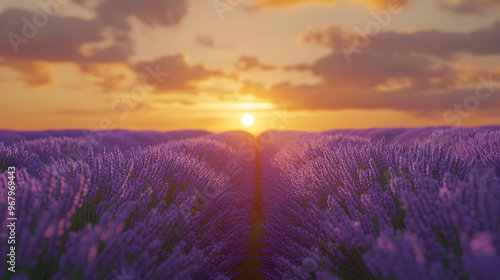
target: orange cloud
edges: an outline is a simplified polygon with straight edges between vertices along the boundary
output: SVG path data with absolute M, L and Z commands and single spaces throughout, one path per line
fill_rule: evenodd
M 461 52 L 466 52 L 477 55 L 493 55 L 500 54 L 500 19 L 488 27 L 477 29 L 467 33 L 459 32 L 452 32 L 436 30 L 423 30 L 410 33 L 406 32 L 385 31 L 373 37 L 367 36 L 364 32 L 352 30 L 339 26 L 330 26 L 322 29 L 314 27 L 310 27 L 304 34 L 299 37 L 299 42 L 310 45 L 319 45 L 328 47 L 335 51 L 343 52 L 343 43 L 366 51 L 386 52 L 392 54 L 398 54 L 421 53 L 447 58 L 451 55 Z M 365 41 L 369 42 L 362 49 L 359 42 Z
M 456 66 L 449 64 L 442 65 L 434 63 L 434 59 L 424 55 L 406 54 L 393 54 L 382 52 L 365 51 L 358 54 L 357 58 L 350 63 L 346 62 L 342 53 L 334 52 L 319 59 L 310 65 L 304 64 L 292 64 L 282 68 L 288 71 L 305 71 L 322 78 L 323 82 L 316 84 L 292 84 L 288 82 L 274 85 L 268 89 L 261 84 L 244 81 L 240 94 L 249 94 L 260 100 L 280 105 L 292 110 L 301 110 L 388 109 L 424 113 L 443 112 L 477 95 L 479 86 L 481 95 L 489 100 L 481 103 L 481 109 L 487 109 L 500 108 L 500 96 L 494 96 L 495 81 L 500 77 L 500 70 L 493 73 L 482 70 L 470 65 Z
M 168 93 L 178 91 L 182 91 L 186 93 L 197 93 L 196 88 L 196 83 L 212 77 L 226 77 L 221 71 L 208 69 L 201 65 L 191 65 L 187 56 L 183 54 L 176 54 L 172 55 L 166 55 L 150 61 L 142 61 L 132 66 L 137 75 L 138 79 L 144 83 L 153 86 L 156 93 L 157 92 Z
M 295 6 L 305 4 L 315 3 L 326 4 L 331 4 L 335 2 L 335 0 L 256 0 L 256 6 L 260 8 L 278 8 Z M 370 7 L 379 9 L 382 8 L 386 8 L 389 4 L 393 5 L 397 3 L 403 4 L 407 2 L 407 0 L 349 0 L 350 2 L 355 3 L 359 3 L 367 5 Z
M 358 54 L 356 58 L 351 63 L 347 63 L 343 54 L 338 52 L 332 53 L 319 59 L 308 67 L 305 65 L 294 65 L 286 66 L 284 69 L 291 71 L 305 71 L 309 70 L 314 75 L 322 78 L 324 82 L 333 87 L 338 88 L 374 89 L 381 86 L 395 86 L 393 81 L 398 81 L 403 86 L 409 85 L 415 89 L 449 89 L 455 86 L 457 79 L 457 71 L 447 66 L 439 66 L 435 65 L 434 61 L 424 56 L 412 55 L 401 55 L 366 51 Z
M 4 59 L 0 59 L 0 66 L 13 70 L 21 75 L 21 77 L 25 83 L 31 86 L 36 86 L 48 84 L 52 82 L 53 78 L 51 70 L 48 63 L 46 63 L 39 61 L 24 60 L 3 58 Z
M 100 5 L 96 9 L 99 15 L 99 20 L 113 26 L 129 28 L 128 18 L 134 17 L 145 24 L 151 26 L 177 26 L 188 13 L 188 5 L 187 0 L 165 0 L 161 1 L 153 0 L 144 0 L 140 1 L 130 0 L 108 0 L 106 1 L 100 1 Z
M 442 9 L 454 12 L 460 14 L 473 14 L 482 15 L 486 14 L 488 10 L 495 5 L 499 5 L 500 1 L 496 0 L 441 0 L 440 4 Z
M 334 2 L 334 0 L 257 0 L 257 6 L 262 7 L 275 7 L 273 8 L 288 7 L 293 6 L 310 3 L 320 3 L 329 4 Z

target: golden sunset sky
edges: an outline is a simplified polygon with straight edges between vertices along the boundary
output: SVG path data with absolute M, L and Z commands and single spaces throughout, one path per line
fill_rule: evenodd
M 320 131 L 333 129 L 378 127 L 469 126 L 500 124 L 500 0 L 417 0 L 402 2 L 398 0 L 340 0 L 336 1 L 268 0 L 88 0 L 49 0 L 33 1 L 3 0 L 0 5 L 0 129 L 27 130 L 68 129 L 107 129 L 162 130 L 200 129 L 216 132 L 243 129 L 256 133 L 270 129 Z M 239 119 L 245 112 L 255 116 L 255 124 L 247 129 Z

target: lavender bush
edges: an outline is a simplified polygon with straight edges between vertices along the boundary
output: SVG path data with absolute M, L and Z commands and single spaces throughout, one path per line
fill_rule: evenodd
M 345 130 L 319 133 L 268 131 L 256 138 L 245 132 L 211 133 L 201 131 L 157 132 L 106 131 L 100 132 L 65 131 L 29 132 L 0 131 L 0 239 L 1 279 L 119 279 L 122 273 L 137 279 L 250 279 L 243 275 L 249 266 L 269 279 L 497 279 L 500 274 L 500 130 L 496 127 L 446 128 Z M 8 215 L 9 167 L 15 167 L 16 264 L 16 273 L 7 272 L 7 256 Z M 258 246 L 262 265 L 247 260 L 256 258 Z
M 266 217 L 264 224 L 262 270 L 267 279 L 496 279 L 500 273 L 500 187 L 498 181 L 498 157 L 500 137 L 497 130 L 479 129 L 421 129 L 424 136 L 403 132 L 409 137 L 398 142 L 397 137 L 389 135 L 392 144 L 386 144 L 383 135 L 395 131 L 369 132 L 382 140 L 365 139 L 366 133 L 330 133 L 318 134 L 290 133 L 277 137 L 276 146 L 263 155 L 262 196 Z M 434 134 L 441 137 L 429 138 Z
M 2 227 L 2 241 L 7 237 L 6 217 L 7 209 L 8 166 L 16 167 L 16 238 L 16 274 L 6 273 L 5 277 L 25 277 L 29 279 L 113 279 L 123 270 L 136 279 L 232 279 L 239 273 L 233 269 L 246 257 L 249 234 L 249 216 L 253 191 L 254 165 L 241 153 L 217 138 L 200 137 L 183 140 L 170 140 L 158 146 L 135 145 L 134 140 L 121 144 L 131 148 L 110 150 L 84 138 L 61 136 L 18 141 L 10 145 L 0 144 L 1 168 L 0 180 Z M 0 248 L 2 255 L 2 274 L 6 271 L 7 242 L 2 242 Z

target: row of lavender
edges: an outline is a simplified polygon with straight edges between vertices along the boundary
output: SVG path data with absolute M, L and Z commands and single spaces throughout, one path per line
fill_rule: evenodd
M 198 132 L 170 135 L 154 133 L 106 132 L 103 140 L 96 137 L 85 137 L 73 130 L 54 137 L 47 135 L 35 135 L 11 132 L 0 135 L 0 152 L 0 202 L 1 240 L 0 247 L 2 279 L 130 279 L 189 279 L 232 279 L 238 272 L 236 267 L 247 254 L 249 231 L 249 217 L 254 189 L 255 170 L 253 137 L 241 133 L 213 134 Z M 15 196 L 16 236 L 15 274 L 7 271 L 7 225 L 8 210 L 7 194 L 9 190 L 8 167 L 15 167 L 16 192 Z M 110 149 L 109 139 L 116 141 L 115 149 Z
M 265 214 L 263 244 L 263 272 L 268 279 L 498 279 L 500 272 L 500 131 L 495 128 L 450 128 L 444 129 L 348 131 L 341 133 L 334 131 L 320 134 L 293 132 L 274 132 L 272 148 L 264 150 L 260 156 L 262 171 L 262 200 Z M 258 140 L 269 139 L 268 135 L 262 134 Z

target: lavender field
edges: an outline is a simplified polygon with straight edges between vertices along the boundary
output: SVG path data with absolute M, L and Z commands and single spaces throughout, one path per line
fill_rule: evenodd
M 341 130 L 319 133 L 268 131 L 255 138 L 246 132 L 211 133 L 203 131 L 158 132 L 109 131 L 97 132 L 69 131 L 24 132 L 0 131 L 0 163 L 1 279 L 353 279 L 500 279 L 500 127 L 481 127 L 477 128 L 440 128 Z M 10 218 L 15 217 L 15 243 L 7 242 L 13 231 Z M 10 253 L 15 244 L 15 257 Z M 6 197 L 15 197 L 14 203 Z M 15 273 L 7 269 L 14 266 Z

